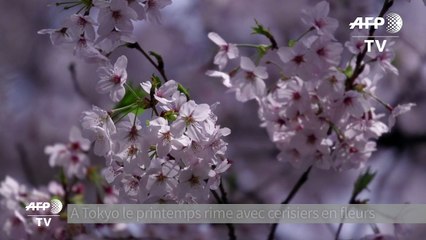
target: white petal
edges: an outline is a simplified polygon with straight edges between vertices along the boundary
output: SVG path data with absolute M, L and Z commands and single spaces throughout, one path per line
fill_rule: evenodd
M 213 41 L 213 42 L 219 46 L 222 46 L 227 44 L 224 39 L 220 37 L 217 33 L 213 32 L 211 32 L 208 34 L 208 38 Z
M 123 70 L 125 71 L 127 67 L 128 61 L 126 56 L 122 55 L 123 56 L 120 56 L 117 60 L 114 65 L 114 68 L 117 69 Z
M 266 67 L 260 66 L 261 67 L 256 67 L 254 71 L 254 74 L 258 76 L 260 78 L 264 79 L 268 78 L 268 74 L 266 70 Z
M 197 106 L 196 107 L 194 111 L 192 116 L 194 120 L 199 122 L 204 120 L 207 119 L 211 111 L 210 110 L 210 106 L 207 104 L 201 104 Z
M 239 55 L 239 51 L 236 45 L 234 44 L 228 44 L 228 50 L 227 55 L 229 59 L 233 59 L 238 57 Z
M 146 81 L 140 84 L 140 85 L 145 92 L 149 94 L 151 89 L 152 85 L 150 81 Z
M 250 58 L 242 56 L 241 59 L 241 68 L 247 71 L 254 71 L 254 70 L 256 67 L 252 60 Z
M 281 47 L 278 51 L 277 53 L 281 60 L 282 61 L 285 63 L 289 62 L 294 56 L 293 52 L 292 52 L 291 48 L 287 47 Z
M 218 71 L 210 70 L 209 69 L 206 73 L 207 76 L 213 77 L 217 77 L 222 78 L 222 81 L 223 85 L 229 88 L 233 87 L 232 86 L 230 79 L 230 76 L 226 73 Z

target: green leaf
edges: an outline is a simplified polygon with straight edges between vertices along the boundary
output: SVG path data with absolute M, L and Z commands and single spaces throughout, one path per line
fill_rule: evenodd
M 373 172 L 370 168 L 366 168 L 368 169 L 358 177 L 354 185 L 353 194 L 351 195 L 356 196 L 366 189 L 368 188 L 368 186 L 372 181 L 375 177 L 377 172 Z
M 146 95 L 146 93 L 140 88 L 132 86 L 129 84 L 128 83 L 125 87 L 126 91 L 124 96 L 122 100 L 115 105 L 114 109 L 121 108 L 132 104 L 137 102 L 138 98 L 143 99 Z
M 292 48 L 293 47 L 296 45 L 297 41 L 297 40 L 292 39 L 288 41 L 288 46 Z
M 271 43 L 270 48 L 274 49 L 278 49 L 278 45 L 275 39 L 268 29 L 266 28 L 262 25 L 255 19 L 255 25 L 256 26 L 252 27 L 252 34 L 262 35 L 269 39 L 269 40 Z
M 352 66 L 349 65 L 346 69 L 342 70 L 342 74 L 343 72 L 347 78 L 350 78 L 353 74 L 353 70 Z
M 267 52 L 269 48 L 268 46 L 261 45 L 257 47 L 257 49 L 259 56 L 260 59 L 263 58 L 263 57 Z
M 146 108 L 143 101 L 140 100 L 144 99 L 147 94 L 141 88 L 132 86 L 128 84 L 125 87 L 126 92 L 123 98 L 120 102 L 115 105 L 114 109 L 122 109 L 120 110 L 114 111 L 112 117 L 114 121 L 118 119 L 120 119 L 130 113 L 133 113 L 137 115 L 143 114 Z M 134 104 L 134 106 L 130 105 Z
M 177 116 L 175 112 L 173 111 L 168 111 L 164 113 L 163 116 L 166 119 L 170 122 L 172 122 L 176 120 L 177 118 Z
M 182 93 L 186 96 L 187 100 L 190 100 L 190 95 L 188 89 L 187 89 L 180 84 L 178 84 L 178 91 Z
M 91 7 L 92 5 L 92 0 L 81 0 L 82 3 L 87 7 Z

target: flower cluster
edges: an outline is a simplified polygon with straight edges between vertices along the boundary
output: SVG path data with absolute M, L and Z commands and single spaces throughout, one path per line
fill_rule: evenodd
M 47 146 L 45 149 L 46 154 L 50 155 L 49 161 L 49 165 L 53 167 L 57 166 L 62 167 L 65 174 L 68 178 L 76 177 L 80 179 L 84 179 L 86 177 L 87 169 L 90 163 L 89 159 L 86 153 L 90 148 L 90 140 L 83 138 L 80 131 L 77 127 L 73 127 L 70 132 L 69 141 L 71 141 L 67 144 L 58 143 L 51 146 Z
M 37 32 L 40 34 L 49 34 L 52 44 L 60 46 L 67 45 L 73 46 L 74 50 L 74 54 L 89 61 L 108 61 L 106 55 L 114 50 L 118 46 L 128 43 L 134 43 L 133 31 L 134 29 L 133 22 L 146 19 L 152 22 L 160 22 L 161 17 L 160 10 L 172 3 L 172 0 L 102 0 L 82 1 L 70 1 L 60 2 L 56 5 L 64 5 L 64 9 L 78 7 L 82 7 L 77 13 L 72 15 L 57 29 L 44 29 Z M 79 13 L 84 9 L 84 14 Z
M 208 71 L 206 75 L 222 78 L 223 84 L 236 94 L 236 99 L 242 102 L 254 99 L 259 103 L 259 116 L 271 139 L 280 150 L 278 160 L 290 162 L 293 166 L 304 167 L 311 165 L 326 169 L 332 168 L 339 169 L 358 168 L 366 162 L 376 148 L 375 140 L 388 131 L 394 125 L 395 117 L 409 110 L 414 104 L 391 107 L 378 98 L 375 93 L 378 81 L 388 73 L 398 74 L 397 70 L 391 63 L 394 57 L 390 43 L 382 53 L 376 49 L 368 54 L 360 66 L 353 57 L 350 61 L 341 61 L 345 48 L 334 37 L 334 32 L 338 26 L 338 20 L 328 17 L 329 7 L 328 2 L 320 2 L 312 9 L 303 11 L 302 20 L 308 29 L 298 40 L 291 40 L 288 45 L 281 47 L 272 53 L 279 57 L 282 63 L 273 63 L 281 69 L 279 80 L 268 90 L 265 83 L 269 75 L 266 66 L 256 65 L 249 57 L 241 56 L 239 66 L 228 73 L 220 71 Z M 230 59 L 237 59 L 239 44 L 229 44 L 216 34 L 210 33 L 208 37 L 221 47 L 214 61 L 221 71 Z M 364 43 L 362 38 L 353 38 L 344 45 L 351 54 L 361 54 L 364 50 Z M 380 120 L 382 115 L 376 113 L 375 103 L 385 106 L 391 113 L 387 124 Z M 260 51 L 271 50 L 272 46 L 258 45 Z
M 230 134 L 230 130 L 216 125 L 217 117 L 213 112 L 214 107 L 206 104 L 197 104 L 192 100 L 188 100 L 186 96 L 178 90 L 178 83 L 172 79 L 160 86 L 154 81 L 142 82 L 141 87 L 145 93 L 145 97 L 138 99 L 139 103 L 147 105 L 151 107 L 155 116 L 143 126 L 137 116 L 139 107 L 136 105 L 134 113 L 128 113 L 127 118 L 115 124 L 108 112 L 96 107 L 83 113 L 82 125 L 94 143 L 94 153 L 107 158 L 107 167 L 103 172 L 108 182 L 118 190 L 121 201 L 128 202 L 157 202 L 161 201 L 176 202 L 203 202 L 208 198 L 210 191 L 218 188 L 221 174 L 229 168 L 230 164 L 225 155 L 227 144 L 221 138 Z
M 138 0 L 134 1 L 120 0 L 95 0 L 86 5 L 84 1 L 80 2 L 86 11 L 83 15 L 75 14 L 58 29 L 42 30 L 38 33 L 49 33 L 54 46 L 73 42 L 77 55 L 87 60 L 96 60 L 99 64 L 98 73 L 100 77 L 96 89 L 100 94 L 109 94 L 111 100 L 116 104 L 116 108 L 109 111 L 93 106 L 92 110 L 84 112 L 82 118 L 83 133 L 90 141 L 82 138 L 73 128 L 70 145 L 59 144 L 46 148 L 46 153 L 51 155 L 50 160 L 51 166 L 63 166 L 68 177 L 84 178 L 88 162 L 83 152 L 88 150 L 89 143 L 93 141 L 93 150 L 96 155 L 105 157 L 107 166 L 102 173 L 112 188 L 112 192 L 119 192 L 120 202 L 153 202 L 164 201 L 196 203 L 206 201 L 211 191 L 219 187 L 221 175 L 231 166 L 225 155 L 227 144 L 222 138 L 230 134 L 230 130 L 216 125 L 217 117 L 213 112 L 216 105 L 198 104 L 191 100 L 186 89 L 174 80 L 169 80 L 160 68 L 160 56 L 155 54 L 158 65 L 148 55 L 144 54 L 161 74 L 164 82 L 153 75 L 152 80 L 144 82 L 136 89 L 127 82 L 127 69 L 128 60 L 126 56 L 119 57 L 113 65 L 107 57 L 116 47 L 126 43 L 145 53 L 132 38 L 133 21 L 145 19 L 156 22 L 160 21 L 160 10 L 170 4 L 172 0 Z M 148 109 L 152 110 L 152 116 L 143 126 L 139 119 L 140 115 Z M 117 201 L 112 194 L 111 201 Z

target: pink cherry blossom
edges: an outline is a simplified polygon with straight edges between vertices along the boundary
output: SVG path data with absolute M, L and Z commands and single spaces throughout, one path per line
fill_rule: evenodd
M 100 76 L 100 80 L 97 85 L 97 91 L 101 93 L 110 93 L 110 97 L 114 102 L 118 102 L 124 97 L 125 91 L 124 85 L 127 80 L 127 70 L 126 72 L 127 64 L 127 60 L 126 56 L 120 56 L 117 60 L 113 66 L 108 62 L 104 67 L 99 68 L 98 72 Z
M 234 59 L 238 57 L 239 53 L 237 46 L 234 44 L 227 43 L 224 39 L 222 39 L 217 33 L 211 32 L 208 35 L 209 39 L 219 46 L 219 51 L 216 55 L 214 59 L 214 64 L 218 65 L 220 70 L 224 69 L 228 61 L 228 59 Z

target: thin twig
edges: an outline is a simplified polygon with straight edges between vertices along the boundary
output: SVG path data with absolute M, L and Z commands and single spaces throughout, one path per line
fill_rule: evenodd
M 342 231 L 343 223 L 340 223 L 338 227 L 337 231 L 335 235 L 335 240 L 338 240 L 341 232 Z M 352 195 L 350 199 L 349 204 L 355 204 L 356 202 L 357 194 L 352 194 Z
M 219 187 L 222 197 L 222 201 L 226 204 L 230 203 L 228 201 L 227 194 L 223 186 L 222 179 L 219 186 Z
M 213 195 L 216 199 L 216 201 L 220 204 L 229 204 L 226 191 L 225 190 L 222 183 L 222 179 L 219 185 L 219 189 L 221 194 L 221 196 L 220 198 L 216 191 L 212 191 Z M 228 229 L 228 236 L 229 240 L 237 240 L 235 229 L 234 225 L 230 223 L 226 224 L 226 225 Z
M 217 203 L 222 204 L 222 200 L 221 200 L 219 195 L 215 190 L 211 190 L 211 192 L 217 202 Z
M 69 73 L 70 71 L 71 78 L 73 85 L 74 88 L 77 94 L 84 100 L 88 103 L 91 104 L 91 102 L 89 98 L 84 94 L 78 82 L 77 75 L 76 71 L 75 64 L 74 62 L 71 62 L 68 67 Z
M 293 199 L 296 194 L 308 179 L 309 173 L 311 172 L 312 166 L 312 164 L 302 175 L 297 182 L 293 187 L 289 194 L 283 202 L 280 203 L 283 204 L 288 204 Z M 278 226 L 278 223 L 274 223 L 272 226 L 267 239 L 269 240 L 273 240 L 274 239 L 276 230 Z
M 36 178 L 29 164 L 27 151 L 25 149 L 23 145 L 24 144 L 18 143 L 16 145 L 16 149 L 19 155 L 19 158 L 21 162 L 22 168 L 28 181 L 34 185 L 37 185 Z
M 145 50 L 140 46 L 138 42 L 134 42 L 136 43 L 129 43 L 126 45 L 128 48 L 135 49 L 142 53 L 145 58 L 155 67 L 162 77 L 165 82 L 169 81 L 166 75 L 164 67 L 164 63 L 159 63 L 157 64 Z

